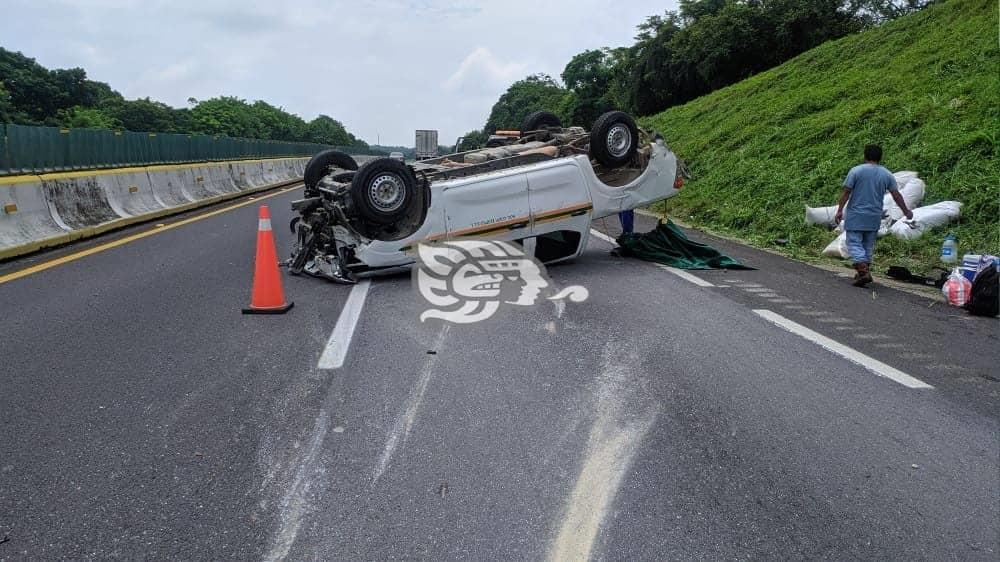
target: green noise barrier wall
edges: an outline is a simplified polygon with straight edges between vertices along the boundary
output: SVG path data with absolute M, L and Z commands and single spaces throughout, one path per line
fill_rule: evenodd
M 337 148 L 351 154 L 365 155 L 370 152 L 351 147 L 334 147 L 320 144 L 237 138 L 207 135 L 127 132 L 93 129 L 65 129 L 47 127 L 0 124 L 0 175 L 38 174 L 65 171 L 152 165 L 160 164 L 310 156 L 326 148 Z

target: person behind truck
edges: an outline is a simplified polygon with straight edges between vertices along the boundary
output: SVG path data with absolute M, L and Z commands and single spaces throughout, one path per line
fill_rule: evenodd
M 835 222 L 839 224 L 846 214 L 846 218 L 843 228 L 846 233 L 846 246 L 856 272 L 853 285 L 863 287 L 872 282 L 871 267 L 876 237 L 882 220 L 884 195 L 888 191 L 907 219 L 912 219 L 913 215 L 899 192 L 893 174 L 880 164 L 882 157 L 882 148 L 871 143 L 864 148 L 864 163 L 852 168 L 845 179 L 844 188 L 835 217 Z
M 630 234 L 634 232 L 634 218 L 635 214 L 634 210 L 627 210 L 619 212 L 619 217 L 621 224 L 623 234 Z

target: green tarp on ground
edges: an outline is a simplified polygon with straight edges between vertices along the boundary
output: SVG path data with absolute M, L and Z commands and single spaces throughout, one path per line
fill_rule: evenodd
M 635 257 L 681 269 L 753 269 L 707 245 L 692 241 L 669 219 L 665 224 L 660 220 L 655 229 L 646 233 L 622 234 L 617 240 L 620 256 Z

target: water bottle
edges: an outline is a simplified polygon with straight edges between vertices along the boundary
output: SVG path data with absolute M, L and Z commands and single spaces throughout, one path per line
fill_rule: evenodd
M 948 264 L 956 263 L 957 259 L 957 245 L 956 238 L 954 234 L 949 233 L 942 244 L 940 258 L 941 262 Z

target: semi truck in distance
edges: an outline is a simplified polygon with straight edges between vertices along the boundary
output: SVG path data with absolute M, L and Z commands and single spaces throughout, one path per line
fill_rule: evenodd
M 415 155 L 416 160 L 422 160 L 438 157 L 438 130 L 416 130 Z

